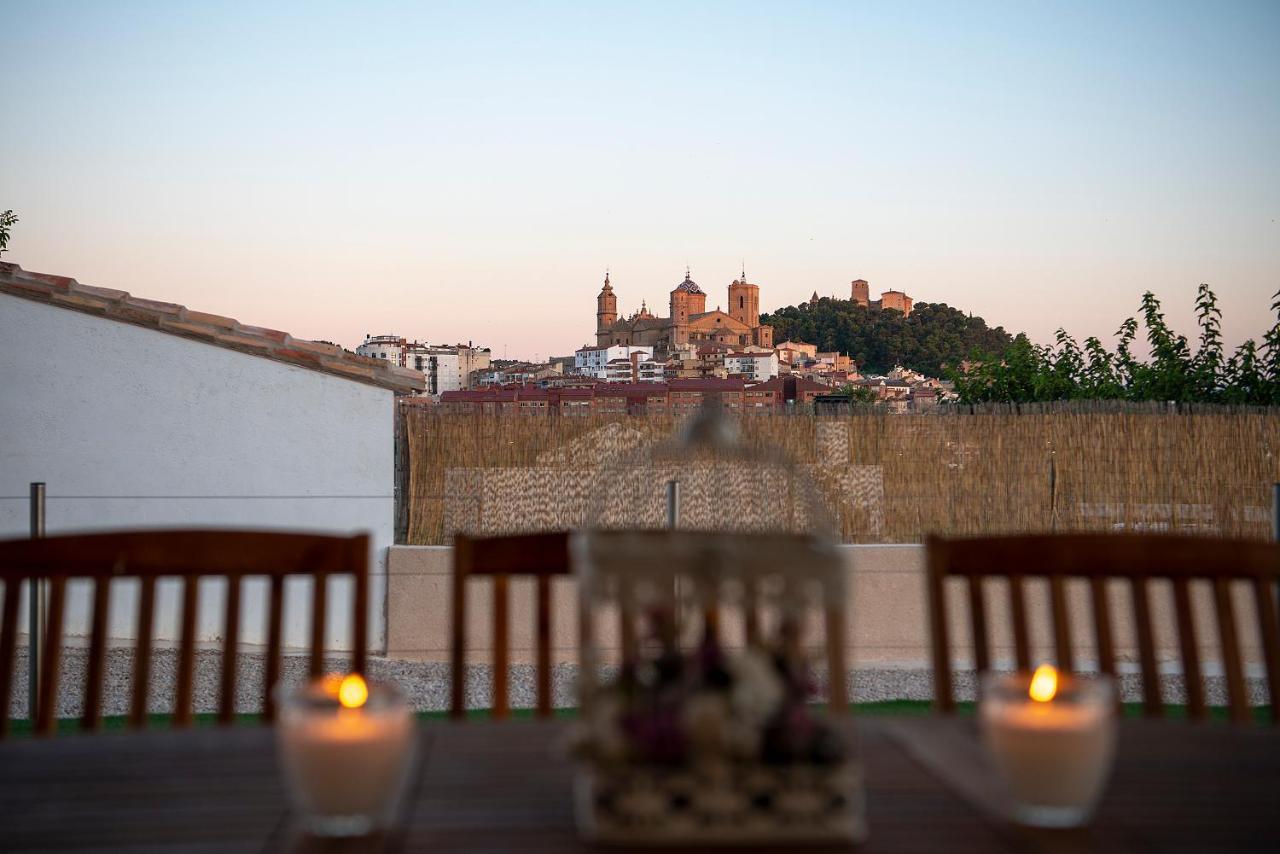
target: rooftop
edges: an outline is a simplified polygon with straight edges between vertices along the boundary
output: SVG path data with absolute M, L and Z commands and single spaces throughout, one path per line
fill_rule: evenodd
M 16 264 L 0 262 L 0 293 L 130 324 L 286 363 L 401 392 L 422 391 L 426 384 L 424 373 L 388 364 L 385 360 L 359 356 L 334 344 L 296 338 L 283 331 L 243 324 L 232 318 L 197 311 L 178 304 L 137 297 L 123 291 L 81 284 L 73 278 L 24 270 Z

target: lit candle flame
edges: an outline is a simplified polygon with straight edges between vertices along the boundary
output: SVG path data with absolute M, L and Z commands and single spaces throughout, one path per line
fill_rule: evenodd
M 1032 700 L 1039 702 L 1047 702 L 1053 699 L 1057 692 L 1058 684 L 1058 674 L 1056 668 L 1048 664 L 1042 664 L 1035 670 L 1030 683 L 1029 694 Z
M 338 700 L 344 708 L 353 709 L 363 706 L 367 700 L 369 692 L 364 679 L 359 674 L 352 674 L 343 678 L 338 689 Z

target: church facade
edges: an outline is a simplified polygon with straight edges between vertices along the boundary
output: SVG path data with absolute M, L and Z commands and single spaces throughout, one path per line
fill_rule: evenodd
M 639 311 L 623 318 L 617 312 L 617 299 L 607 274 L 601 291 L 597 298 L 597 346 L 631 345 L 653 347 L 656 355 L 665 355 L 691 344 L 722 344 L 738 347 L 753 345 L 771 349 L 773 345 L 773 327 L 759 323 L 759 287 L 746 281 L 745 274 L 728 285 L 728 310 L 706 311 L 707 294 L 691 279 L 688 269 L 685 278 L 670 292 L 669 317 L 659 317 L 652 314 L 643 303 Z

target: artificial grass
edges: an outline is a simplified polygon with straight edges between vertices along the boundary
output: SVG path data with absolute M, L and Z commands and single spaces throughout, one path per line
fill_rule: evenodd
M 900 717 L 925 716 L 934 713 L 931 701 L 913 700 L 891 700 L 852 704 L 854 715 Z M 26 719 L 10 720 L 10 733 L 12 737 L 28 737 L 32 734 L 30 721 Z M 112 716 L 103 718 L 103 729 L 108 731 L 128 729 L 128 716 Z M 172 715 L 167 714 L 150 714 L 147 727 L 160 730 L 171 728 Z M 73 734 L 81 731 L 78 718 L 58 720 L 58 734 Z M 1165 705 L 1165 718 L 1178 720 L 1186 718 L 1186 707 L 1179 705 Z M 1259 706 L 1252 709 L 1254 721 L 1258 723 L 1269 723 L 1271 714 L 1270 706 Z M 416 713 L 417 719 L 429 721 L 449 719 L 448 711 L 426 711 Z M 217 716 L 213 714 L 196 714 L 193 719 L 196 727 L 217 726 Z M 1143 717 L 1143 706 L 1139 703 L 1128 703 L 1123 706 L 1123 716 L 1130 718 Z M 237 714 L 234 719 L 235 725 L 253 725 L 260 722 L 260 714 Z M 1230 711 L 1223 705 L 1208 708 L 1210 720 L 1227 720 Z M 511 710 L 511 719 L 534 719 L 534 709 L 522 708 Z M 472 709 L 467 712 L 467 719 L 483 720 L 491 717 L 488 709 Z M 575 718 L 578 712 L 577 708 L 559 708 L 553 711 L 556 718 Z M 957 703 L 957 712 L 962 715 L 973 715 L 977 705 L 971 702 Z

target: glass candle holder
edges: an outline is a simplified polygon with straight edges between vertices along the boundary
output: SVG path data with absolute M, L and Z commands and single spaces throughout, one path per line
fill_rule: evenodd
M 387 827 L 406 779 L 415 742 L 416 727 L 408 702 L 395 686 L 388 684 L 366 684 L 360 676 L 328 676 L 290 691 L 278 690 L 277 744 L 288 793 L 306 831 L 319 836 L 359 836 Z
M 1114 683 L 1107 677 L 1084 678 L 1059 674 L 1046 664 L 1033 673 L 985 674 L 978 708 L 984 744 L 1012 795 L 1014 820 L 1027 825 L 1042 827 L 1076 827 L 1087 823 L 1104 788 L 1114 759 L 1116 735 Z

